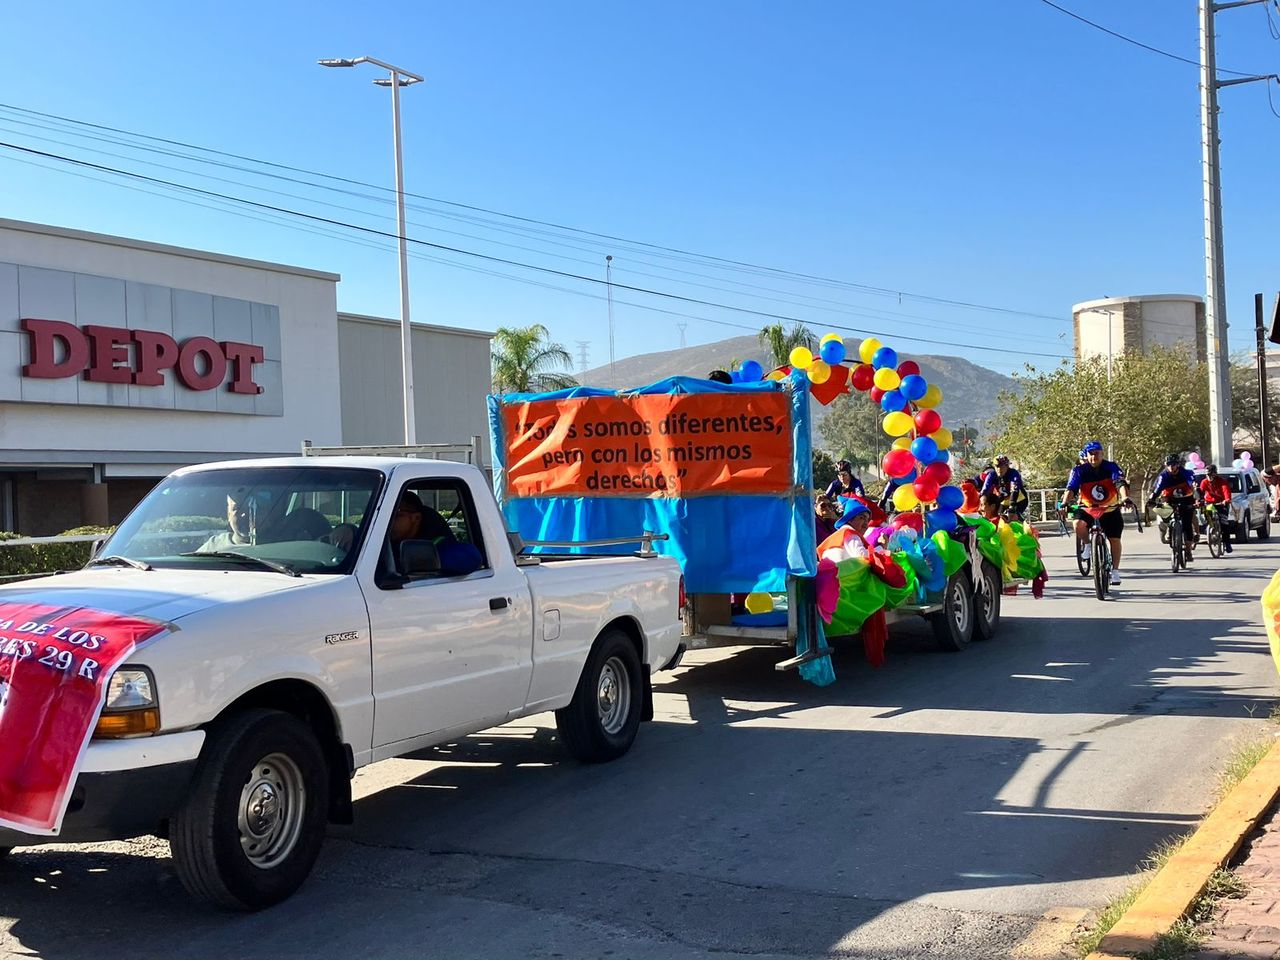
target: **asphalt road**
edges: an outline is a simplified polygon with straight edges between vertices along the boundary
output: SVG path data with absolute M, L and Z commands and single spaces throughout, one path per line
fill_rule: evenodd
M 1211 802 L 1217 771 L 1236 743 L 1261 729 L 1279 686 L 1260 621 L 1258 597 L 1280 561 L 1280 545 L 1251 543 L 1226 560 L 1200 559 L 1188 573 L 1171 576 L 1156 538 L 1129 535 L 1125 582 L 1115 601 L 1100 604 L 1074 569 L 1065 540 L 1045 539 L 1052 579 L 1045 599 L 1007 598 L 1001 636 L 959 654 L 939 653 L 923 623 L 894 628 L 885 667 L 871 670 L 855 648 L 839 652 L 836 684 L 820 690 L 772 669 L 777 650 L 745 649 L 699 653 L 659 682 L 656 721 L 643 729 L 633 753 L 610 766 L 580 767 L 561 756 L 548 715 L 501 728 L 412 759 L 382 763 L 358 775 L 357 826 L 334 830 L 315 876 L 291 902 L 257 915 L 224 914 L 189 902 L 169 867 L 167 846 L 159 840 L 19 850 L 0 869 L 0 953 L 68 959 L 118 953 L 139 957 L 707 958 L 728 954 L 752 957 L 966 958 L 1051 955 L 1080 911 L 1101 906 L 1159 840 L 1186 831 Z

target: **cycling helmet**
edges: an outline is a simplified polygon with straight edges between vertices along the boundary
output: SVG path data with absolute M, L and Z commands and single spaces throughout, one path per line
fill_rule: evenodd
M 1181 465 L 1182 461 L 1181 455 L 1172 452 L 1171 454 L 1167 455 L 1164 462 L 1166 466 L 1176 466 Z
M 851 462 L 847 460 L 839 460 L 836 464 L 837 472 L 848 472 L 852 474 L 853 470 Z
M 1007 466 L 1010 462 L 1010 458 L 1006 455 L 999 455 L 994 458 L 993 463 L 996 466 Z
M 1099 452 L 1103 450 L 1103 446 L 1098 440 L 1093 440 L 1086 443 L 1081 450 L 1080 454 L 1082 458 L 1086 457 L 1089 453 L 1097 451 Z

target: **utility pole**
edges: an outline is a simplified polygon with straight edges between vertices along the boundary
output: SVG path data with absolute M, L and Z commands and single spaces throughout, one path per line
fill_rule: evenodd
M 686 339 L 687 322 L 680 322 L 676 324 L 677 329 L 678 329 L 680 342 L 679 345 L 681 349 L 685 349 L 687 344 Z
M 611 270 L 612 255 L 606 255 L 606 267 L 607 306 L 608 324 L 610 369 L 611 383 L 615 373 L 615 343 L 613 309 L 613 294 Z
M 1264 75 L 1221 81 L 1217 79 L 1214 17 L 1217 12 L 1264 2 L 1269 0 L 1234 0 L 1218 4 L 1210 0 L 1199 0 L 1201 90 L 1201 120 L 1203 187 L 1205 216 L 1206 306 L 1206 352 L 1210 376 L 1211 461 L 1221 466 L 1232 462 L 1233 452 L 1222 225 L 1217 89 L 1244 83 L 1276 79 L 1275 75 Z
M 1255 295 L 1255 313 L 1258 389 L 1260 408 L 1259 422 L 1260 434 L 1260 463 L 1264 469 L 1269 469 L 1271 464 L 1268 439 L 1270 427 L 1268 405 L 1268 388 L 1265 349 L 1266 331 L 1264 327 L 1263 294 L 1259 293 Z
M 580 341 L 574 341 L 578 349 L 579 359 L 579 372 L 585 372 L 588 368 L 588 353 L 590 345 L 590 341 Z

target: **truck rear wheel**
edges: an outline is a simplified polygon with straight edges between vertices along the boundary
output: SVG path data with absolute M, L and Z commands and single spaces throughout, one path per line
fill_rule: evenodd
M 171 820 L 170 841 L 175 867 L 182 884 L 191 895 L 232 909 L 258 910 L 283 901 L 299 888 L 311 871 L 325 836 L 328 809 L 328 774 L 323 752 L 312 731 L 296 717 L 279 711 L 255 709 L 236 715 L 214 731 L 201 756 L 188 798 Z
M 981 564 L 979 576 L 975 584 L 973 600 L 975 608 L 974 640 L 988 640 L 995 637 L 1000 624 L 1003 583 L 1000 571 L 989 561 L 984 560 Z
M 944 651 L 957 652 L 966 648 L 972 639 L 974 630 L 974 599 L 969 586 L 967 572 L 963 569 L 957 571 L 948 578 L 943 595 L 943 609 L 929 617 L 937 643 Z
M 631 639 L 619 629 L 608 629 L 598 638 L 589 656 L 569 705 L 555 712 L 557 731 L 566 748 L 573 757 L 585 763 L 597 763 L 617 759 L 629 750 L 638 732 L 643 706 L 642 664 Z

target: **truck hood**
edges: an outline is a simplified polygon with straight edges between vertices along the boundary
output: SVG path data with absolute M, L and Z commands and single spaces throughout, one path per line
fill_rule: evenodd
M 303 589 L 332 580 L 332 576 L 306 576 L 295 578 L 274 572 L 233 570 L 220 571 L 162 570 L 145 571 L 128 568 L 103 567 L 20 582 L 0 588 L 0 603 L 13 602 L 82 607 L 171 623 L 216 605 L 239 603 L 286 591 Z

